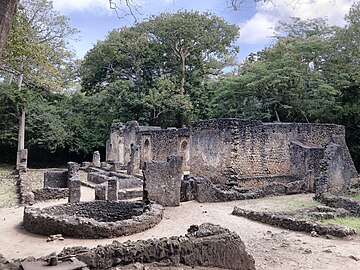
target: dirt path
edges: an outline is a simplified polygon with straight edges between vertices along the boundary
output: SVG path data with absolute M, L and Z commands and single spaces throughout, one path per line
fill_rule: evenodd
M 244 241 L 248 250 L 254 257 L 257 269 L 294 269 L 298 270 L 303 269 L 339 269 L 356 270 L 360 269 L 360 261 L 355 260 L 360 257 L 360 237 L 356 236 L 351 239 L 336 239 L 314 238 L 307 234 L 280 229 L 239 217 L 231 215 L 234 205 L 256 210 L 281 208 L 294 201 L 307 203 L 311 201 L 312 195 L 293 195 L 293 196 L 270 198 L 254 200 L 207 204 L 201 204 L 193 201 L 182 203 L 180 207 L 166 208 L 164 219 L 155 227 L 147 231 L 130 236 L 115 238 L 120 241 L 143 239 L 185 234 L 188 227 L 193 224 L 198 224 L 209 222 L 220 225 L 238 233 Z M 39 257 L 54 252 L 59 252 L 62 248 L 79 245 L 93 247 L 98 245 L 111 243 L 113 239 L 86 240 L 66 238 L 64 241 L 46 242 L 46 237 L 27 233 L 21 226 L 23 207 L 7 208 L 0 209 L 0 251 L 6 258 L 18 258 L 28 256 Z M 91 200 L 93 196 L 93 189 L 83 188 L 83 200 Z M 38 203 L 37 207 L 49 206 L 49 203 Z M 66 200 L 60 200 L 55 203 L 62 203 Z

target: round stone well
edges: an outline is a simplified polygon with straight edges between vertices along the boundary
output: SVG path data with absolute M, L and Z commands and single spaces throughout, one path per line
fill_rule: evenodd
M 69 203 L 57 205 L 40 209 L 32 207 L 26 207 L 24 210 L 23 225 L 27 231 L 34 233 L 48 236 L 54 234 L 61 234 L 64 236 L 79 238 L 109 238 L 132 234 L 140 232 L 155 226 L 162 220 L 163 214 L 163 207 L 153 203 L 146 205 L 141 201 L 91 201 L 89 202 Z

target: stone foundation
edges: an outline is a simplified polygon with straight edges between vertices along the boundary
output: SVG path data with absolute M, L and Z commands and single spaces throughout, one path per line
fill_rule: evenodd
M 285 184 L 275 182 L 268 184 L 255 188 L 240 188 L 236 186 L 230 186 L 218 184 L 217 185 L 213 184 L 210 180 L 203 177 L 198 177 L 196 178 L 191 178 L 186 181 L 190 181 L 192 183 L 182 184 L 183 189 L 182 193 L 184 199 L 189 198 L 194 198 L 200 202 L 222 202 L 236 200 L 254 199 L 264 197 L 270 195 L 292 194 L 303 193 L 306 191 L 306 185 L 305 181 L 296 181 Z M 190 188 L 194 190 L 184 190 L 186 188 Z
M 144 208 L 143 202 L 128 202 L 120 201 L 116 202 L 96 201 L 90 202 L 71 203 L 47 207 L 42 209 L 30 207 L 24 208 L 23 227 L 30 232 L 43 235 L 61 234 L 67 236 L 78 238 L 108 238 L 137 233 L 153 227 L 160 222 L 163 216 L 163 209 L 160 205 L 152 204 Z
M 332 235 L 338 237 L 344 237 L 355 234 L 357 233 L 354 229 L 340 226 L 336 225 L 324 224 L 317 223 L 313 221 L 304 219 L 298 219 L 291 215 L 287 214 L 277 213 L 258 211 L 254 211 L 242 209 L 238 207 L 234 207 L 232 214 L 238 216 L 245 217 L 252 220 L 257 221 L 279 227 L 295 231 L 302 231 L 310 233 L 314 231 L 319 235 Z M 321 217 L 323 218 L 327 217 L 325 214 Z M 332 219 L 335 216 L 327 216 Z
M 330 207 L 341 208 L 343 208 L 347 210 L 353 214 L 353 215 L 360 216 L 360 201 L 354 199 L 349 197 L 339 196 L 334 195 L 327 193 L 323 193 L 321 196 L 317 196 L 316 199 L 317 200 L 322 203 Z

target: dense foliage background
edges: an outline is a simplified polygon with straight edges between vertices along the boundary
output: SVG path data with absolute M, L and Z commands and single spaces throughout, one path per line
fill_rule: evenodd
M 16 82 L 20 72 L 13 72 L 20 62 L 11 57 L 3 59 L 2 68 L 3 81 L 0 85 L 0 162 L 15 162 L 19 111 L 22 106 L 26 107 L 26 145 L 30 154 L 30 164 L 49 165 L 53 163 L 63 163 L 70 159 L 80 161 L 89 157 L 94 149 L 103 151 L 111 122 L 137 120 L 143 125 L 175 126 L 179 127 L 195 120 L 222 117 L 238 117 L 244 119 L 258 119 L 264 121 L 332 123 L 346 125 L 347 141 L 358 169 L 360 164 L 360 40 L 360 4 L 355 2 L 346 18 L 347 24 L 343 27 L 330 26 L 325 19 L 307 20 L 292 18 L 290 22 L 279 24 L 274 33 L 276 42 L 270 47 L 250 56 L 240 66 L 236 60 L 238 48 L 234 45 L 240 31 L 237 27 L 210 13 L 203 14 L 189 11 L 182 11 L 174 14 L 164 13 L 128 28 L 115 29 L 109 33 L 106 39 L 97 43 L 86 55 L 82 61 L 75 60 L 65 46 L 62 55 L 48 55 L 49 59 L 40 50 L 28 52 L 32 61 L 24 72 L 25 87 L 19 88 Z M 7 43 L 7 53 L 18 51 L 19 41 L 13 38 Z M 24 24 L 14 24 L 13 31 L 23 32 Z M 53 72 L 44 77 L 44 65 Z M 26 11 L 19 20 L 26 22 Z M 46 0 L 31 1 L 44 5 Z M 232 72 L 224 74 L 224 68 L 228 71 L 230 65 Z M 33 58 L 40 54 L 38 63 Z M 67 25 L 64 17 L 61 25 Z M 67 31 L 75 32 L 67 26 Z

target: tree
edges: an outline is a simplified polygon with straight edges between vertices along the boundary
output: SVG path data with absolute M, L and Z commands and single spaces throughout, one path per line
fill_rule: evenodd
M 1 0 L 0 3 L 0 55 L 1 57 L 1 53 L 6 41 L 12 25 L 13 18 L 15 15 L 17 8 L 19 0 Z
M 231 112 L 250 118 L 260 118 L 264 120 L 314 122 L 339 122 L 340 118 L 336 111 L 340 109 L 339 99 L 340 93 L 331 80 L 334 75 L 330 67 L 337 41 L 335 39 L 337 28 L 328 26 L 325 20 L 319 19 L 302 21 L 298 18 L 292 18 L 291 23 L 280 23 L 276 30 L 276 44 L 249 58 L 240 69 L 240 74 L 234 79 L 225 79 L 221 86 L 216 99 L 219 103 L 215 108 L 215 115 L 229 113 L 228 111 L 222 112 L 221 109 L 225 107 Z
M 33 1 L 27 0 L 22 2 L 19 8 L 7 43 L 4 49 L 3 57 L 1 65 L 2 70 L 6 72 L 11 83 L 14 76 L 18 79 L 18 87 L 20 90 L 24 81 L 26 85 L 39 87 L 47 91 L 58 91 L 62 83 L 61 78 L 61 69 L 70 62 L 73 54 L 67 48 L 67 43 L 66 39 L 74 35 L 78 31 L 69 26 L 67 17 L 61 16 L 58 12 L 54 10 L 51 1 L 43 0 L 39 0 Z M 25 107 L 21 106 L 20 110 L 19 125 L 18 150 L 24 149 L 25 135 Z
M 197 75 L 201 76 L 213 74 L 215 75 L 225 66 L 230 63 L 229 61 L 233 55 L 237 50 L 233 43 L 239 32 L 238 26 L 230 25 L 220 18 L 210 13 L 203 13 L 182 11 L 174 14 L 168 13 L 164 13 L 152 18 L 148 21 L 143 23 L 145 30 L 150 36 L 165 48 L 168 56 L 167 63 L 173 65 L 167 67 L 179 72 L 179 91 L 182 96 L 185 92 L 185 87 L 187 74 L 197 72 Z
M 137 114 L 148 122 L 164 126 L 168 124 L 181 126 L 192 117 L 196 118 L 195 114 L 204 111 L 207 80 L 220 74 L 222 69 L 227 65 L 233 64 L 233 58 L 238 49 L 233 43 L 238 35 L 238 27 L 227 23 L 222 19 L 210 13 L 201 14 L 197 12 L 182 11 L 174 14 L 164 13 L 129 28 L 116 29 L 110 32 L 105 41 L 99 41 L 86 55 L 80 69 L 83 91 L 90 94 L 109 89 L 119 81 L 130 81 L 130 87 L 121 90 L 120 94 L 128 93 L 133 99 L 128 103 L 129 107 L 134 108 L 133 104 L 136 100 L 136 108 L 141 111 Z M 153 97 L 157 100 L 157 105 L 152 101 Z M 149 117 L 143 116 L 146 111 Z M 169 119 L 165 119 L 165 112 Z M 129 115 L 134 115 L 132 111 Z

